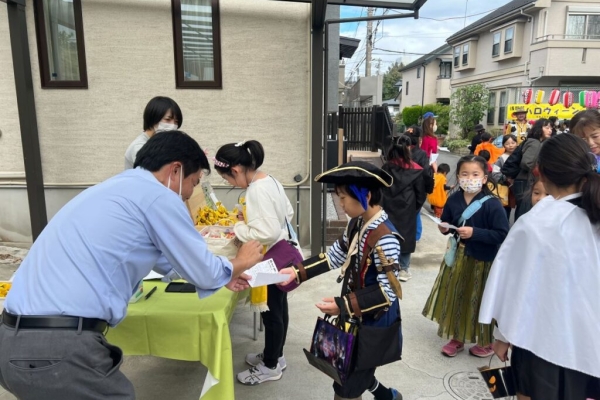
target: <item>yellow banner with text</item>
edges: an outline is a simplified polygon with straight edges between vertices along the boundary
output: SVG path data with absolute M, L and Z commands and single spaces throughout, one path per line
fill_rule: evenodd
M 527 120 L 536 120 L 542 118 L 547 118 L 554 116 L 561 120 L 569 120 L 573 118 L 575 114 L 586 109 L 576 102 L 569 108 L 565 108 L 563 104 L 549 105 L 551 104 L 511 104 L 507 105 L 507 113 L 506 117 L 508 121 L 517 119 L 512 115 L 516 111 L 520 111 L 527 110 Z

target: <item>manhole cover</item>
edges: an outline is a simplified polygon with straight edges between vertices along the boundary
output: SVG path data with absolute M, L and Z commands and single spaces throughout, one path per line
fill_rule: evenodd
M 453 372 L 448 374 L 444 378 L 444 385 L 447 391 L 457 400 L 493 400 L 493 398 L 481 376 L 478 372 Z

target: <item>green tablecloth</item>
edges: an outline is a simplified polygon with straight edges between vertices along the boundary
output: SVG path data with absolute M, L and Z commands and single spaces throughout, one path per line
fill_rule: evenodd
M 213 400 L 235 399 L 232 360 L 232 351 L 229 327 L 229 323 L 238 300 L 247 293 L 234 293 L 225 288 L 201 301 L 195 293 L 165 293 L 166 283 L 147 280 L 144 284 L 144 294 L 148 293 L 156 285 L 157 289 L 147 301 L 143 298 L 136 303 L 129 305 L 127 316 L 116 328 L 109 330 L 107 338 L 110 342 L 122 348 L 126 355 L 148 355 L 186 361 L 199 361 L 208 368 L 209 372 L 203 388 L 203 400 Z M 215 378 L 219 382 L 215 386 Z

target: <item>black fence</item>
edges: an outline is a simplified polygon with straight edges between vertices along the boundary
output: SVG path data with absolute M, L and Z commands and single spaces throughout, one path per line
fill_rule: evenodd
M 327 116 L 327 130 L 326 134 L 328 140 L 337 140 L 338 129 L 343 129 L 346 145 L 348 150 L 366 151 L 376 151 L 385 148 L 394 130 L 393 120 L 386 104 L 381 106 L 377 106 L 358 108 L 348 108 L 340 107 L 337 113 L 329 113 Z

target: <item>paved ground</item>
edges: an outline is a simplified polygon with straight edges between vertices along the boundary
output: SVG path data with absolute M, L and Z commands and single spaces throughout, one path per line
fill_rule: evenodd
M 403 360 L 379 369 L 377 375 L 384 385 L 396 387 L 402 392 L 405 400 L 432 399 L 442 400 L 461 399 L 476 400 L 491 399 L 477 373 L 477 367 L 487 364 L 488 360 L 476 359 L 465 352 L 453 359 L 444 358 L 440 353 L 440 348 L 447 341 L 436 336 L 437 325 L 422 316 L 421 311 L 438 272 L 445 245 L 445 237 L 438 232 L 434 224 L 425 217 L 424 221 L 424 235 L 413 258 L 412 267 L 413 279 L 403 285 L 404 299 L 401 303 L 404 339 Z M 289 296 L 291 320 L 285 352 L 288 367 L 281 380 L 253 387 L 236 384 L 236 399 L 251 400 L 276 399 L 280 400 L 297 399 L 333 399 L 330 380 L 325 375 L 309 366 L 302 351 L 303 347 L 308 347 L 316 319 L 320 314 L 314 304 L 325 296 L 337 295 L 339 288 L 335 283 L 335 271 L 308 282 Z M 122 370 L 134 382 L 139 400 L 196 400 L 199 396 L 206 371 L 199 363 L 185 362 L 148 357 L 126 357 Z M 231 332 L 235 373 L 245 368 L 244 357 L 247 352 L 262 351 L 264 337 L 262 332 L 257 342 L 252 339 L 253 316 L 249 309 L 240 303 L 232 319 Z M 14 251 L 0 247 L 0 254 L 15 254 L 5 260 L 0 259 L 0 280 L 10 276 L 18 264 L 18 258 L 24 255 L 20 249 Z M 439 160 L 456 166 L 457 157 L 443 152 Z M 0 400 L 14 400 L 13 396 L 0 390 Z M 368 393 L 363 398 L 368 400 L 373 398 Z

